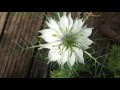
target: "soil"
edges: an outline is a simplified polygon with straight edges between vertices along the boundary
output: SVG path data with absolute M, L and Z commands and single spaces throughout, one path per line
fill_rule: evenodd
M 120 43 L 120 12 L 100 12 L 99 15 L 101 16 L 97 17 L 91 17 L 89 21 L 88 19 L 89 26 L 95 27 L 97 29 L 102 33 L 106 35 L 106 36 L 114 41 L 114 42 L 119 43 Z

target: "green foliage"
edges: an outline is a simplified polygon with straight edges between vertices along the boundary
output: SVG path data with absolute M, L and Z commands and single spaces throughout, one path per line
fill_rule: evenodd
M 113 45 L 108 57 L 107 69 L 113 73 L 114 73 L 114 76 L 115 78 L 120 77 L 120 46 L 118 45 Z
M 80 71 L 85 71 L 85 65 L 81 64 L 75 64 L 71 70 L 66 64 L 64 67 L 65 68 L 62 68 L 59 66 L 58 65 L 54 66 L 54 62 L 51 67 L 51 69 L 54 69 L 50 71 L 50 77 L 53 78 L 79 78 L 80 76 L 79 75 Z M 59 67 L 57 68 L 55 69 L 55 67 Z M 52 68 L 53 66 L 54 68 Z

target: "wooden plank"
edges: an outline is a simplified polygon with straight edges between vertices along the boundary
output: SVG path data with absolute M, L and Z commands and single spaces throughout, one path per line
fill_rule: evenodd
M 7 54 L 6 51 L 9 44 L 10 39 L 10 35 L 8 36 L 6 35 L 9 34 L 11 32 L 10 29 L 10 28 L 14 28 L 12 27 L 10 27 L 10 24 L 12 19 L 10 18 L 9 18 L 6 25 L 3 38 L 2 38 L 0 46 L 0 72 L 1 72 L 4 70 L 5 66 L 5 65 L 2 64 L 7 62 L 4 62 L 4 59 L 7 58 L 9 57 L 5 54 Z M 2 77 L 2 73 L 0 75 L 0 77 Z M 13 18 L 13 22 L 14 20 L 16 18 Z M 8 29 L 9 29 L 9 33 L 8 34 Z M 11 16 L 11 15 L 10 14 L 10 16 Z M 13 25 L 11 25 L 11 26 L 12 26 Z
M 37 54 L 41 53 L 41 55 L 44 55 L 45 52 L 46 54 L 48 50 L 44 49 L 43 50 L 37 51 L 35 52 L 37 53 L 34 57 L 33 65 L 32 66 L 29 77 L 32 78 L 46 78 L 47 64 L 47 60 L 46 60 L 43 58 L 39 58 L 39 54 L 38 56 Z M 49 16 L 53 15 L 53 12 L 47 12 L 46 15 Z M 43 28 L 41 29 L 47 28 L 47 26 L 45 22 L 43 24 Z M 46 17 L 45 20 L 46 22 Z M 41 69 L 41 67 L 42 67 L 42 68 Z
M 44 15 L 43 17 L 44 12 L 38 13 L 40 12 L 12 12 L 9 17 L 5 29 L 3 37 L 1 41 L 0 48 L 0 77 L 4 77 L 4 78 L 8 77 L 9 78 L 20 77 L 25 78 L 27 75 L 29 71 L 29 68 L 32 63 L 31 64 L 32 60 L 33 51 L 32 50 L 24 51 L 23 53 L 21 49 L 19 52 L 13 51 L 10 50 L 11 47 L 13 49 L 18 47 L 18 44 L 22 46 L 22 47 L 26 47 L 25 46 L 22 41 L 30 43 L 33 42 L 34 42 L 38 34 L 38 31 L 41 27 L 43 20 Z
M 17 53 L 15 57 L 14 56 L 14 60 L 11 56 L 9 60 L 11 60 L 11 63 L 9 64 L 10 70 L 8 67 L 6 70 L 7 73 L 5 73 L 5 77 L 7 75 L 13 75 L 9 77 L 14 77 L 15 76 L 16 78 L 17 71 L 16 73 L 16 69 L 18 69 L 19 65 L 17 63 L 20 61 L 19 58 L 22 58 L 21 53 L 22 52 L 18 53 Z M 20 41 L 22 37 L 23 37 L 26 32 L 25 31 L 21 31 L 21 30 L 25 30 L 24 27 L 24 25 L 30 24 L 28 23 L 25 24 L 24 21 L 25 23 L 26 13 L 22 13 L 22 15 L 24 15 L 24 17 L 22 17 L 22 20 L 20 20 L 21 24 L 18 25 L 21 25 L 17 27 L 20 27 L 19 30 L 20 31 L 16 37 L 16 39 L 15 43 L 21 44 L 20 43 Z M 21 68 L 22 66 L 22 60 L 24 59 L 21 59 Z M 21 13 L 20 12 L 19 18 L 21 18 Z M 13 64 L 12 66 L 10 65 Z M 29 16 L 28 15 L 28 17 L 29 17 Z M 19 39 L 19 37 L 20 37 L 20 38 Z M 18 40 L 19 40 L 19 41 L 18 42 Z M 15 45 L 15 44 L 14 43 L 14 45 Z M 13 48 L 13 45 L 12 46 Z M 13 60 L 12 61 L 12 59 L 13 59 Z M 15 67 L 17 68 L 14 68 Z M 19 72 L 20 72 L 20 71 L 19 70 Z M 12 74 L 13 73 L 15 74 Z
M 8 12 L 0 12 L 0 35 L 1 35 L 5 22 Z

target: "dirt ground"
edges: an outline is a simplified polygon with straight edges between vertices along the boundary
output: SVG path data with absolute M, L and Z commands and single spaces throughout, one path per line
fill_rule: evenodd
M 91 17 L 88 21 L 89 26 L 95 27 L 97 29 L 102 33 L 108 37 L 109 38 L 113 40 L 114 42 L 119 43 L 120 43 L 120 12 L 101 12 L 97 13 L 101 16 L 96 17 Z

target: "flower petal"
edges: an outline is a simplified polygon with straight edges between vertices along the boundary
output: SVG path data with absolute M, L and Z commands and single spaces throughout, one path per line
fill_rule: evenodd
M 84 23 L 85 22 L 81 20 L 83 19 L 78 19 L 80 20 L 76 19 L 73 25 L 73 29 L 72 29 L 74 33 L 75 31 L 75 33 L 80 31 Z
M 77 45 L 79 46 L 77 47 L 79 47 L 83 50 L 88 49 L 89 48 L 89 44 L 90 45 L 94 42 L 88 38 L 84 37 L 82 37 L 77 40 L 77 41 L 81 43 Z
M 93 28 L 89 28 L 83 27 L 81 30 L 81 34 L 85 37 L 89 37 L 91 35 L 92 31 Z
M 54 30 L 48 29 L 44 29 L 46 30 L 38 31 L 42 33 L 41 37 L 40 35 L 39 37 L 43 38 L 46 42 L 53 42 L 60 39 L 57 37 L 57 34 Z M 55 35 L 56 35 L 56 36 L 55 37 Z
M 83 51 L 90 48 L 89 46 L 84 43 L 80 43 L 75 46 L 77 47 L 83 50 Z
M 49 22 L 50 23 L 46 22 L 49 27 L 56 30 L 59 30 L 59 27 L 55 20 L 54 20 L 51 18 L 49 18 Z
M 40 44 L 40 48 L 37 49 L 40 50 L 44 48 L 52 49 L 53 48 L 60 45 L 62 42 L 63 41 L 58 41 L 54 42 L 45 44 Z
M 49 22 L 46 22 L 47 25 L 49 28 L 55 30 L 57 32 L 57 34 L 62 35 L 61 31 L 60 31 L 59 25 L 56 23 L 56 21 L 51 18 L 49 19 Z M 50 22 L 50 23 L 49 23 Z
M 63 66 L 67 61 L 69 56 L 68 57 L 69 53 L 68 50 L 64 50 L 66 51 L 63 51 L 60 61 L 61 61 L 61 65 Z
M 68 18 L 67 18 L 65 13 L 64 13 L 59 22 L 58 22 L 61 29 L 61 30 L 66 31 L 66 30 L 68 27 Z
M 83 40 L 82 38 L 83 43 L 88 46 L 92 44 L 94 42 L 88 38 L 84 38 Z
M 74 65 L 75 61 L 75 54 L 73 52 L 72 54 L 69 58 L 69 59 L 67 63 L 70 68 Z
M 69 31 L 72 27 L 73 25 L 73 20 L 71 16 L 71 13 L 69 13 L 68 18 L 69 25 L 68 26 Z
M 40 48 L 37 49 L 40 50 L 44 48 L 52 49 L 52 44 L 40 44 Z
M 79 62 L 84 64 L 83 51 L 82 50 L 75 47 L 74 48 L 75 53 L 77 60 L 78 62 L 79 60 Z
M 45 29 L 38 31 L 39 33 L 44 34 L 48 34 L 50 32 L 51 32 L 50 35 L 52 33 L 56 34 L 56 32 L 52 29 Z
M 56 46 L 55 48 L 51 49 L 48 54 L 49 61 L 58 61 L 56 60 L 60 59 L 61 55 L 60 56 L 59 50 Z

